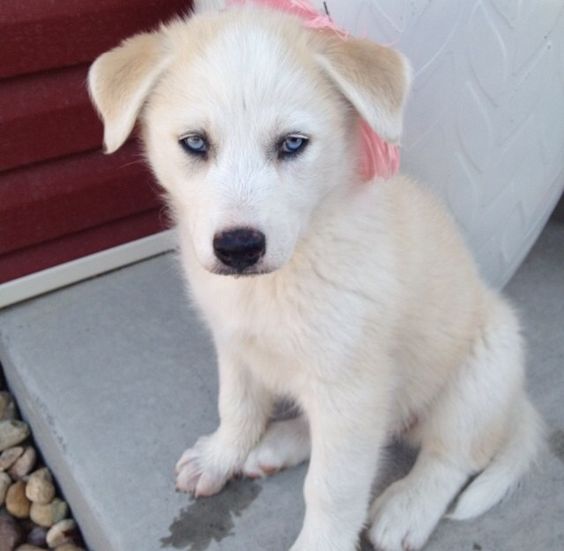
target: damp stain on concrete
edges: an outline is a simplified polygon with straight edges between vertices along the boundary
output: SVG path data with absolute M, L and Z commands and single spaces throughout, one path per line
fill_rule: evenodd
M 552 452 L 560 461 L 564 463 L 564 430 L 556 429 L 551 434 L 549 438 L 549 447 Z
M 230 482 L 220 494 L 209 498 L 202 498 L 195 500 L 186 507 L 182 509 L 169 527 L 170 534 L 160 540 L 161 548 L 170 547 L 187 551 L 205 551 L 212 542 L 218 542 L 233 534 L 235 517 L 239 517 L 242 513 L 258 496 L 263 488 L 258 482 L 249 480 L 235 480 Z

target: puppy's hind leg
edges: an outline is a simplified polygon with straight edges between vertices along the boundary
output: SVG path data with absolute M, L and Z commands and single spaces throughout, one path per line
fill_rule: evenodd
M 544 430 L 543 423 L 539 415 L 525 394 L 514 402 L 506 436 L 501 447 L 484 471 L 465 488 L 446 517 L 453 520 L 464 520 L 473 518 L 484 513 L 508 495 L 528 469 L 544 445 Z
M 371 509 L 369 537 L 376 548 L 386 551 L 405 550 L 413 551 L 422 547 L 449 506 L 470 476 L 484 470 L 462 494 L 454 516 L 460 518 L 485 511 L 505 495 L 530 463 L 540 442 L 537 415 L 524 397 L 523 382 L 522 347 L 516 319 L 511 310 L 500 300 L 493 298 L 488 320 L 465 362 L 456 371 L 421 422 L 420 433 L 421 451 L 414 467 L 406 477 L 392 484 L 374 503 Z M 524 435 L 520 455 L 511 443 L 514 439 L 508 436 L 512 425 L 518 419 L 522 426 L 519 434 Z M 525 405 L 526 416 L 511 417 L 514 410 Z M 465 492 L 469 492 L 470 499 L 465 499 Z M 487 483 L 485 488 L 480 480 Z
M 243 467 L 243 475 L 253 478 L 259 478 L 274 474 L 279 471 L 299 464 L 309 459 L 311 448 L 309 429 L 307 421 L 304 414 L 292 419 L 272 422 L 269 426 L 265 434 L 255 449 L 249 455 Z

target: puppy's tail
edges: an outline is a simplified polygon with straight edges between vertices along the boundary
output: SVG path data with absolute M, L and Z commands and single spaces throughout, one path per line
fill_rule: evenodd
M 462 520 L 473 518 L 484 513 L 503 499 L 516 487 L 518 482 L 538 456 L 544 442 L 544 432 L 542 420 L 527 398 L 523 398 L 517 406 L 509 431 L 509 435 L 504 445 L 483 472 L 476 477 L 460 495 L 453 508 L 446 516 L 451 519 Z

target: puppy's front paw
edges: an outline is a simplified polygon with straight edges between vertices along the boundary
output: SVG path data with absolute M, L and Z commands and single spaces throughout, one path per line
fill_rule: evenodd
M 190 493 L 197 497 L 211 496 L 221 491 L 225 484 L 233 474 L 236 469 L 229 457 L 228 450 L 223 449 L 216 435 L 212 435 L 199 438 L 195 445 L 184 452 L 176 465 L 176 487 L 178 491 Z
M 442 515 L 442 506 L 438 503 L 433 503 L 433 496 L 428 495 L 424 496 L 420 495 L 420 488 L 412 486 L 405 480 L 399 480 L 386 489 L 382 495 L 377 498 L 372 506 L 370 514 L 372 525 L 368 533 L 370 541 L 378 551 L 416 551 L 423 547 Z

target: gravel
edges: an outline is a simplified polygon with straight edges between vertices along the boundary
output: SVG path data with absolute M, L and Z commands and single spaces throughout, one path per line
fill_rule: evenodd
M 76 523 L 69 515 L 69 506 L 57 493 L 56 484 L 48 467 L 42 464 L 32 439 L 30 428 L 27 423 L 19 418 L 17 406 L 13 397 L 5 387 L 0 371 L 0 551 L 38 551 L 52 549 L 59 551 L 85 551 L 79 528 Z

